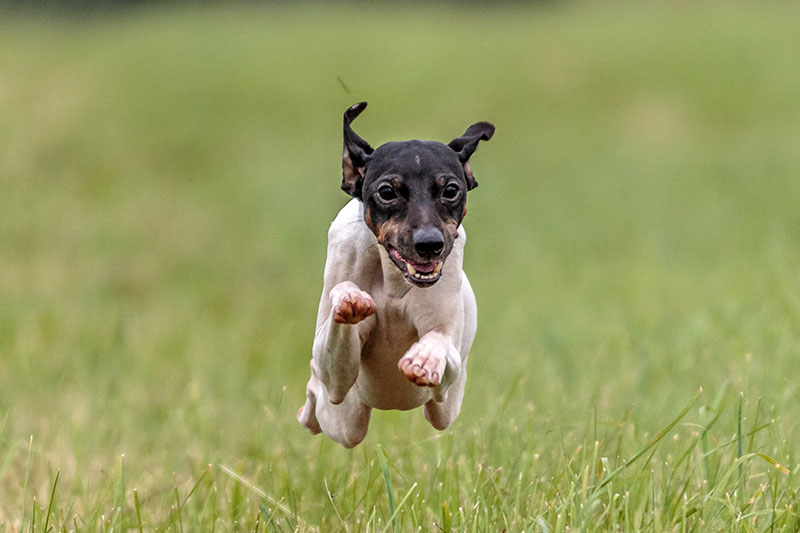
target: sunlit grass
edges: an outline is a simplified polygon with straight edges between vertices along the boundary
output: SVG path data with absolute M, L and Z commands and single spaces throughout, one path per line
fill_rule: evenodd
M 800 180 L 800 114 L 797 9 L 790 5 L 568 5 L 493 8 L 316 6 L 255 8 L 165 7 L 72 18 L 18 12 L 0 18 L 0 530 L 381 531 L 742 530 L 797 530 L 800 374 Z M 304 396 L 328 224 L 348 198 L 340 191 L 341 112 L 360 99 L 371 103 L 355 127 L 371 143 L 414 137 L 450 140 L 478 119 L 494 121 L 498 134 L 477 151 L 472 164 L 481 187 L 470 193 L 466 266 L 479 303 L 479 323 L 462 415 L 449 430 L 435 433 L 419 412 L 375 412 L 366 442 L 351 451 L 305 432 L 293 418 Z

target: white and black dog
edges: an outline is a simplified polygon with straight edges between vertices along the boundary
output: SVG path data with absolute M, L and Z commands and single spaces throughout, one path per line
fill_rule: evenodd
M 320 301 L 305 405 L 298 410 L 298 420 L 314 434 L 321 432 L 347 448 L 355 446 L 365 438 L 372 408 L 409 410 L 423 405 L 426 418 L 439 431 L 449 426 L 460 411 L 466 379 L 466 362 L 477 328 L 477 308 L 473 292 L 462 267 L 466 236 L 461 223 L 466 213 L 466 192 L 478 186 L 468 160 L 481 140 L 489 140 L 495 127 L 487 122 L 476 123 L 447 145 L 434 141 L 389 142 L 374 149 L 351 129 L 351 122 L 367 107 L 366 101 L 349 108 L 344 115 L 343 189 L 354 198 L 341 210 L 329 229 L 323 291 Z

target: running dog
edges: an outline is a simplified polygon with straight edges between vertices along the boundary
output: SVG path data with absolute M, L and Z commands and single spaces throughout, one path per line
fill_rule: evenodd
M 477 186 L 469 161 L 480 140 L 490 140 L 496 128 L 487 121 L 474 124 L 447 145 L 434 141 L 388 142 L 374 149 L 351 129 L 351 123 L 368 105 L 363 101 L 344 112 L 343 190 L 354 198 L 336 216 L 329 230 L 323 289 L 318 314 L 305 403 L 297 413 L 298 421 L 313 434 L 322 433 L 349 449 L 365 439 L 372 409 L 411 409 L 424 405 L 425 418 L 438 430 L 446 429 L 460 412 L 466 379 L 466 364 L 477 326 L 477 308 L 472 288 L 462 268 L 466 235 L 461 223 L 466 213 L 466 194 Z

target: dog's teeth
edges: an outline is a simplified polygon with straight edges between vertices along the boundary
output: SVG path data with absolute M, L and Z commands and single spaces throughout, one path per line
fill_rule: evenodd
M 406 263 L 406 270 L 407 274 L 415 279 L 423 281 L 432 280 L 437 278 L 442 267 L 442 263 L 440 261 L 431 273 L 425 274 L 427 273 L 418 272 L 410 263 Z

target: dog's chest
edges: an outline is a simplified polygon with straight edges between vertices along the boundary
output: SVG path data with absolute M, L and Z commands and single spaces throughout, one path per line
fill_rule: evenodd
M 361 400 L 372 407 L 382 409 L 411 409 L 423 404 L 430 399 L 430 393 L 428 389 L 415 386 L 408 381 L 398 369 L 397 363 L 412 344 L 419 340 L 418 332 L 411 322 L 403 305 L 395 301 L 377 303 L 375 326 L 362 350 L 360 371 L 357 384 Z
M 362 350 L 362 360 L 379 360 L 384 363 L 388 360 L 396 363 L 409 347 L 418 340 L 419 334 L 409 318 L 406 307 L 401 301 L 388 299 L 377 301 L 376 322 L 370 337 Z

